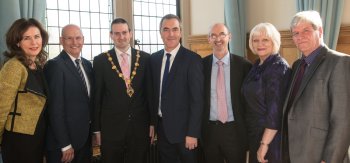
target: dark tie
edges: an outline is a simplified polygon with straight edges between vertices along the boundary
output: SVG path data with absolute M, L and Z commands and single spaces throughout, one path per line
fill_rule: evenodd
M 297 72 L 295 80 L 293 86 L 292 91 L 290 97 L 288 101 L 287 109 L 289 109 L 291 106 L 298 91 L 300 87 L 305 71 L 307 64 L 304 59 L 302 59 L 300 64 L 298 72 Z
M 87 87 L 84 75 L 82 71 L 80 66 L 81 62 L 81 60 L 80 59 L 76 59 L 75 61 L 77 70 L 78 70 L 78 72 L 84 86 L 86 92 L 88 93 L 87 88 Z
M 170 59 L 171 55 L 170 53 L 166 53 L 167 58 L 166 61 L 165 67 L 164 69 L 162 83 L 162 87 L 161 96 L 163 96 L 166 90 L 164 89 L 166 89 L 166 85 L 168 77 L 170 64 Z
M 288 101 L 287 106 L 284 117 L 283 118 L 284 123 L 283 128 L 282 142 L 283 146 L 283 152 L 282 154 L 283 162 L 288 163 L 290 163 L 289 151 L 288 132 L 288 115 L 291 106 L 300 87 L 305 71 L 307 64 L 304 59 L 302 59 L 297 73 L 295 79 L 290 97 Z

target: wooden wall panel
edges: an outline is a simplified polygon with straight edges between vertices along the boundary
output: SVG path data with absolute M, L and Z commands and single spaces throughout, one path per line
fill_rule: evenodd
M 199 54 L 202 57 L 204 57 L 211 54 L 212 52 L 212 48 L 208 41 L 208 36 L 206 35 L 191 35 L 193 36 L 189 36 L 188 39 L 187 43 L 188 43 L 190 49 L 195 52 Z
M 293 42 L 291 33 L 288 31 L 280 31 L 281 35 L 281 43 L 280 52 L 282 56 L 286 59 L 290 66 L 294 63 L 294 61 L 300 57 L 300 54 Z M 188 37 L 188 40 L 189 48 L 204 57 L 212 53 L 212 49 L 208 42 L 208 39 L 207 35 L 193 35 Z M 340 30 L 339 39 L 338 37 L 337 51 L 339 51 L 350 55 L 350 26 L 342 26 Z M 255 55 L 250 51 L 248 43 L 247 42 L 247 58 L 249 61 L 254 62 L 258 57 Z M 249 36 L 247 33 L 247 41 L 248 42 Z
M 341 27 L 338 39 L 337 46 L 336 50 L 350 55 L 350 26 L 344 26 L 342 27 Z

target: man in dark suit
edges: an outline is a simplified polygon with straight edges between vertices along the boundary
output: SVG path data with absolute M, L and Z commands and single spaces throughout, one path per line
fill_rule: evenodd
M 349 163 L 349 155 L 347 154 L 350 143 L 350 87 L 349 83 L 350 79 L 350 56 L 330 49 L 323 43 L 323 30 L 321 17 L 317 11 L 303 11 L 296 14 L 293 18 L 291 24 L 291 31 L 293 36 L 293 40 L 297 47 L 302 52 L 302 57 L 293 64 L 292 80 L 284 106 L 283 111 L 282 141 L 283 158 L 285 163 L 321 163 Z
M 175 15 L 170 14 L 162 17 L 160 24 L 160 34 L 164 44 L 164 49 L 157 52 L 151 55 L 151 66 L 153 86 L 153 98 L 152 102 L 154 113 L 158 118 L 157 134 L 158 140 L 158 147 L 161 163 L 192 163 L 197 162 L 196 149 L 200 135 L 200 128 L 203 103 L 203 75 L 201 59 L 199 55 L 185 48 L 180 44 L 181 34 L 181 20 Z
M 47 135 L 47 146 L 48 152 L 47 163 L 53 163 L 69 162 L 80 163 L 85 163 L 90 161 L 92 153 L 91 149 L 90 114 L 92 107 L 91 102 L 93 78 L 92 66 L 90 62 L 80 56 L 81 51 L 84 43 L 84 37 L 79 27 L 71 24 L 66 26 L 62 30 L 62 35 L 60 38 L 60 43 L 63 47 L 63 51 L 56 57 L 48 62 L 44 68 L 45 74 L 48 81 L 50 91 L 48 111 L 49 125 Z
M 150 144 L 153 140 L 154 128 L 151 124 L 150 113 L 147 100 L 147 83 L 146 79 L 147 75 L 149 59 L 149 54 L 135 49 L 130 46 L 130 40 L 132 37 L 132 33 L 127 21 L 121 18 L 116 18 L 111 24 L 110 36 L 114 43 L 115 47 L 107 52 L 102 53 L 94 58 L 93 64 L 94 68 L 96 93 L 95 94 L 95 100 L 93 128 L 96 142 L 101 145 L 102 162 L 107 163 L 114 163 L 121 162 L 134 163 L 141 163 L 146 162 L 147 152 Z
M 239 56 L 229 53 L 228 48 L 228 44 L 231 38 L 231 34 L 228 29 L 224 24 L 219 23 L 213 25 L 209 33 L 208 39 L 213 49 L 213 54 L 206 57 L 203 60 L 205 82 L 204 87 L 204 102 L 204 111 L 202 125 L 202 139 L 205 161 L 208 163 L 245 163 L 247 149 L 247 134 L 245 122 L 245 115 L 244 98 L 241 94 L 241 86 L 245 77 L 248 73 L 252 65 L 245 59 Z

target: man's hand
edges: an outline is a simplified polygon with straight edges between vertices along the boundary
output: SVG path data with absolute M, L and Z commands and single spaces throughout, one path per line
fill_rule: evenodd
M 74 150 L 73 148 L 69 148 L 68 150 L 62 152 L 62 155 L 61 162 L 66 163 L 67 163 L 71 162 L 74 158 Z
M 154 142 L 155 137 L 154 126 L 152 125 L 150 125 L 149 134 L 150 139 L 151 139 L 150 143 L 153 144 Z
M 197 143 L 197 138 L 188 136 L 186 136 L 185 141 L 185 148 L 189 149 L 190 150 L 195 149 L 196 148 L 198 144 Z

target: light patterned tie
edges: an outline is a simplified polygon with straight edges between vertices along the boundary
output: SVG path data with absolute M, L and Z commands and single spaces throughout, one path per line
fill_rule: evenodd
M 130 73 L 128 59 L 128 55 L 125 53 L 121 53 L 122 60 L 120 65 L 121 67 L 121 68 L 125 81 L 129 79 L 130 77 Z M 127 82 L 126 85 L 127 87 Z
M 217 61 L 218 69 L 216 86 L 217 96 L 218 117 L 218 120 L 222 122 L 223 123 L 227 122 L 228 116 L 227 109 L 226 96 L 225 83 L 223 65 L 224 63 L 221 61 Z

